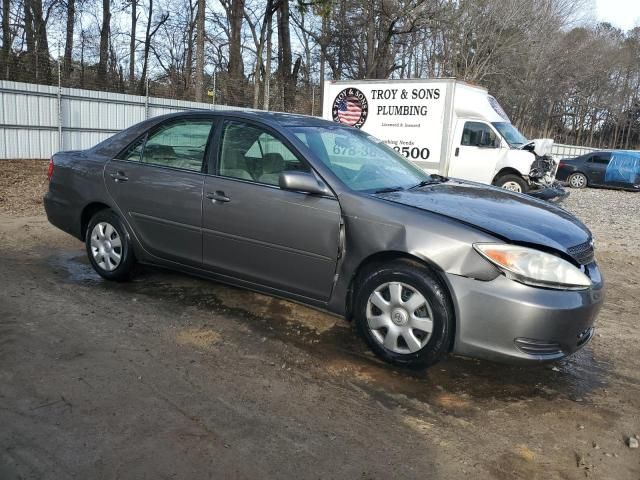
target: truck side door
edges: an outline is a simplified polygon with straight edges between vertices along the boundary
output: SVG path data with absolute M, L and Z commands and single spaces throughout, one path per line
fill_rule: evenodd
M 483 183 L 490 184 L 495 173 L 495 169 L 501 153 L 500 147 L 500 138 L 493 128 L 489 124 L 480 121 L 458 120 L 454 134 L 453 153 L 448 171 L 449 176 Z

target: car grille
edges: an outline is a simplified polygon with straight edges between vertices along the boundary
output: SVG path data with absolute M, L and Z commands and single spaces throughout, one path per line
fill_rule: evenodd
M 588 240 L 590 241 L 568 248 L 567 251 L 572 258 L 576 260 L 580 265 L 586 265 L 594 261 L 594 252 L 592 240 Z

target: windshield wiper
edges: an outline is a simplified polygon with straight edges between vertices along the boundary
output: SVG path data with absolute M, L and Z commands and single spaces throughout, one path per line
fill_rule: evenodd
M 388 193 L 393 192 L 402 191 L 405 189 L 403 188 L 398 186 L 396 187 L 387 187 L 379 189 L 374 191 L 375 194 L 384 193 Z
M 409 188 L 407 190 L 411 190 L 419 188 L 430 185 L 437 184 L 445 182 L 449 180 L 448 178 L 437 174 L 431 174 L 431 178 L 430 179 L 421 181 L 420 183 Z

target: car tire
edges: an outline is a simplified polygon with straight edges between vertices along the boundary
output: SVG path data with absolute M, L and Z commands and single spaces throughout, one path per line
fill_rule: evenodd
M 498 178 L 494 184 L 500 188 L 519 193 L 527 193 L 529 189 L 529 185 L 521 176 L 513 174 L 507 174 Z
M 88 258 L 95 271 L 103 278 L 114 281 L 125 281 L 131 278 L 135 264 L 135 256 L 131 245 L 130 236 L 123 222 L 115 212 L 109 209 L 105 209 L 98 212 L 92 217 L 88 225 L 85 236 L 85 242 Z
M 397 365 L 415 368 L 424 368 L 434 364 L 443 358 L 449 351 L 453 333 L 454 317 L 448 292 L 437 276 L 424 266 L 417 262 L 409 260 L 399 260 L 392 263 L 377 264 L 368 268 L 358 276 L 358 287 L 354 296 L 354 318 L 358 332 L 376 355 L 385 361 Z
M 580 172 L 575 172 L 570 175 L 567 180 L 568 185 L 572 188 L 581 189 L 587 187 L 588 183 L 587 176 Z

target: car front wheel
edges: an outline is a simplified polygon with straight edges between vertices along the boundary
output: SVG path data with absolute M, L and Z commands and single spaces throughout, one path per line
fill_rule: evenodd
M 85 237 L 86 250 L 90 261 L 93 267 L 99 275 L 108 280 L 121 281 L 128 280 L 132 274 L 135 263 L 135 259 L 127 231 L 122 221 L 112 210 L 101 210 L 92 217 L 88 225 Z
M 374 353 L 384 360 L 397 365 L 416 367 L 426 367 L 435 363 L 445 356 L 449 349 L 453 327 L 453 314 L 448 293 L 437 277 L 419 263 L 408 260 L 401 260 L 393 263 L 381 265 L 368 269 L 359 279 L 360 286 L 357 290 L 354 307 L 354 315 L 358 330 Z
M 581 189 L 586 187 L 588 183 L 587 177 L 583 173 L 577 172 L 570 175 L 568 179 L 569 185 L 573 188 Z

